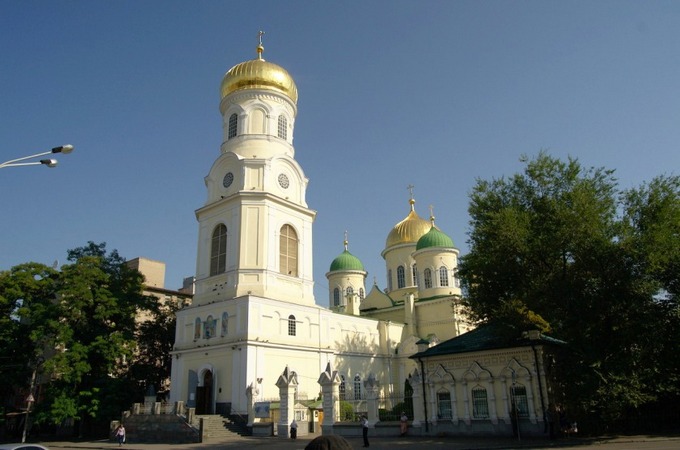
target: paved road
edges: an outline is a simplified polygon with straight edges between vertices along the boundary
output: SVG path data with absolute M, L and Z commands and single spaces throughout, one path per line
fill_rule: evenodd
M 604 438 L 575 438 L 552 441 L 541 439 L 526 439 L 521 441 L 505 438 L 441 437 L 372 438 L 370 449 L 405 450 L 441 449 L 462 450 L 539 449 L 549 449 L 575 447 L 606 447 L 602 450 L 680 450 L 680 435 L 674 436 L 631 436 Z M 304 436 L 296 440 L 277 438 L 236 437 L 228 441 L 193 444 L 154 444 L 129 442 L 121 447 L 125 450 L 159 450 L 163 449 L 180 450 L 218 450 L 245 449 L 251 450 L 264 449 L 289 450 L 302 450 L 314 436 Z M 69 442 L 48 442 L 42 443 L 51 449 L 70 450 L 108 450 L 119 448 L 117 443 L 105 441 Z M 362 448 L 362 438 L 348 438 L 354 449 Z

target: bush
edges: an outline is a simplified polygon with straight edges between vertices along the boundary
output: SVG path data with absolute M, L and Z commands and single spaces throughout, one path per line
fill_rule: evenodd
M 339 420 L 342 421 L 353 421 L 354 419 L 354 410 L 352 405 L 348 402 L 344 401 L 340 401 L 340 416 Z

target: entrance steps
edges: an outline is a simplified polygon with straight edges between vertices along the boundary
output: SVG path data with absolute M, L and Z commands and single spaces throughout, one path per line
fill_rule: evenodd
M 202 421 L 203 426 L 202 431 L 202 438 L 203 442 L 210 441 L 220 441 L 234 439 L 235 437 L 246 436 L 250 434 L 245 424 L 240 421 L 236 420 L 236 417 L 226 416 L 216 414 L 214 415 L 196 415 L 191 425 L 200 430 Z

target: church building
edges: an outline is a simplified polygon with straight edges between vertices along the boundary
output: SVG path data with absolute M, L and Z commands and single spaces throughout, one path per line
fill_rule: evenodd
M 457 308 L 461 292 L 456 270 L 459 253 L 451 239 L 430 220 L 419 218 L 412 193 L 405 218 L 389 230 L 382 255 L 386 265 L 386 288 L 381 290 L 375 282 L 368 292 L 365 285 L 367 273 L 361 261 L 349 252 L 346 238 L 343 251 L 331 262 L 327 275 L 329 308 L 318 305 L 313 293 L 313 225 L 316 213 L 306 202 L 307 177 L 296 159 L 293 141 L 297 110 L 298 91 L 295 82 L 284 68 L 264 59 L 261 39 L 254 59 L 237 64 L 226 73 L 221 84 L 220 108 L 223 124 L 223 143 L 205 179 L 208 199 L 195 213 L 199 226 L 194 301 L 178 311 L 171 380 L 171 401 L 182 401 L 198 413 L 249 413 L 247 389 L 256 390 L 258 399 L 272 399 L 278 396 L 277 380 L 285 369 L 296 374 L 298 399 L 319 397 L 319 376 L 329 364 L 340 374 L 340 397 L 354 402 L 355 411 L 362 411 L 364 380 L 377 379 L 382 396 L 403 394 L 404 382 L 417 366 L 410 356 L 418 352 L 417 343 L 425 338 L 431 345 L 454 337 L 470 329 Z

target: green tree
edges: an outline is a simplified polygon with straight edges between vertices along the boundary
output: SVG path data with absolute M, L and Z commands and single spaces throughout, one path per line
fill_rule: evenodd
M 172 359 L 170 353 L 174 345 L 176 326 L 176 312 L 182 305 L 174 302 L 166 302 L 162 304 L 158 303 L 148 312 L 149 318 L 138 325 L 136 333 L 137 351 L 135 358 L 131 364 L 129 376 L 136 384 L 145 388 L 152 384 L 157 391 L 170 378 Z
M 542 152 L 534 160 L 527 160 L 524 172 L 506 179 L 478 180 L 472 192 L 469 210 L 471 218 L 470 251 L 462 260 L 460 269 L 467 305 L 473 318 L 480 321 L 499 320 L 517 328 L 531 327 L 554 332 L 555 336 L 568 341 L 571 351 L 559 360 L 563 399 L 574 413 L 601 418 L 610 424 L 621 418 L 626 410 L 654 400 L 660 392 L 652 376 L 667 367 L 660 353 L 674 347 L 653 350 L 655 337 L 677 328 L 677 302 L 661 301 L 659 295 L 672 298 L 679 272 L 674 269 L 680 249 L 677 239 L 679 190 L 676 178 L 661 178 L 643 189 L 620 193 L 613 171 L 602 168 L 585 168 L 576 160 L 560 161 Z
M 27 388 L 33 370 L 42 355 L 42 346 L 45 342 L 45 322 L 40 318 L 49 316 L 56 289 L 56 272 L 43 264 L 28 263 L 13 267 L 10 271 L 0 271 L 0 349 L 2 349 L 0 360 L 0 394 L 3 400 L 8 399 L 17 392 L 18 387 Z
M 677 402 L 680 398 L 680 355 L 677 350 L 677 337 L 680 330 L 680 176 L 660 176 L 636 189 L 631 189 L 623 194 L 623 212 L 621 244 L 631 256 L 632 264 L 638 287 L 647 301 L 638 305 L 639 313 L 642 318 L 639 333 L 639 343 L 636 349 L 641 358 L 642 381 L 646 384 L 655 384 L 661 407 L 665 402 L 677 411 Z M 660 360 L 664 364 L 654 364 Z
M 105 244 L 89 242 L 86 246 L 68 251 L 68 263 L 58 271 L 33 263 L 21 265 L 0 274 L 0 299 L 3 309 L 3 322 L 8 325 L 8 333 L 18 340 L 13 344 L 4 338 L 2 344 L 15 351 L 25 351 L 24 361 L 29 371 L 36 356 L 45 356 L 44 370 L 52 379 L 43 392 L 43 400 L 36 411 L 36 420 L 58 424 L 72 420 L 80 425 L 80 431 L 92 429 L 92 423 L 107 421 L 129 405 L 135 390 L 128 377 L 129 363 L 134 357 L 136 348 L 136 316 L 138 311 L 154 309 L 156 298 L 143 295 L 142 287 L 143 277 L 139 272 L 128 267 L 116 250 L 107 253 Z M 21 378 L 13 386 L 22 386 Z

